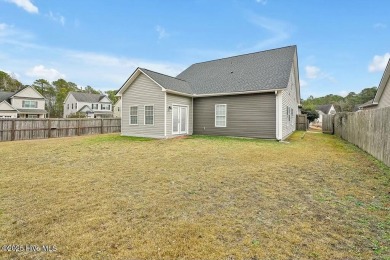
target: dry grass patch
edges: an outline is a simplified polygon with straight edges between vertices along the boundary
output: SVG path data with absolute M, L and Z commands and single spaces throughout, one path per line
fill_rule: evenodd
M 291 136 L 289 144 L 272 141 L 240 139 L 219 137 L 193 137 L 184 139 L 156 140 L 123 137 L 110 135 L 0 143 L 1 170 L 0 195 L 0 244 L 37 245 L 56 245 L 57 252 L 0 252 L 0 257 L 8 258 L 119 259 L 368 259 L 389 257 L 390 222 L 389 211 L 389 169 L 355 147 L 333 136 L 307 133 L 302 140 L 302 131 Z

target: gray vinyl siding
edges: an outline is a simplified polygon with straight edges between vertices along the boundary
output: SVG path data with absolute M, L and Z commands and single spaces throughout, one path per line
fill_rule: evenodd
M 381 97 L 378 103 L 378 106 L 374 108 L 378 108 L 389 107 L 390 105 L 390 80 L 388 80 L 385 87 Z
M 282 139 L 283 139 L 289 136 L 290 134 L 296 130 L 296 116 L 298 112 L 298 106 L 295 79 L 295 75 L 294 66 L 292 66 L 288 85 L 286 89 L 282 91 Z M 288 120 L 287 107 L 291 107 L 293 110 L 293 115 L 291 115 L 291 119 L 290 121 Z
M 208 135 L 234 136 L 247 137 L 276 139 L 276 100 L 275 93 L 265 93 L 263 94 L 254 94 L 227 96 L 210 97 L 194 98 L 194 127 L 193 134 Z M 227 114 L 226 127 L 215 127 L 215 104 L 227 104 Z
M 193 130 L 193 123 L 192 102 L 192 97 L 190 97 L 175 95 L 167 93 L 167 107 L 171 106 L 171 108 L 174 104 L 188 106 L 189 111 L 188 128 L 188 134 L 192 136 Z M 168 111 L 167 112 L 167 138 L 177 136 L 172 134 L 172 110 Z
M 164 102 L 165 94 L 159 86 L 144 75 L 140 74 L 126 91 L 122 95 L 122 119 L 121 134 L 127 136 L 137 136 L 159 138 L 164 138 Z M 154 105 L 154 125 L 144 125 L 144 105 Z M 129 125 L 129 120 L 130 106 L 138 106 L 138 125 Z

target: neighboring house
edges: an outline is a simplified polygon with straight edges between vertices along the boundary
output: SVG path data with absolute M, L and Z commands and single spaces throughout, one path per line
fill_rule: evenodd
M 120 118 L 121 116 L 122 104 L 121 99 L 117 99 L 119 100 L 114 104 L 113 114 L 114 112 L 114 117 L 116 118 Z
M 172 77 L 138 67 L 119 90 L 117 94 L 122 99 L 122 115 L 121 134 L 128 136 L 139 136 L 159 138 L 168 138 L 183 135 L 197 134 L 202 135 L 220 135 L 276 139 L 280 140 L 285 138 L 296 129 L 296 116 L 300 99 L 300 88 L 298 70 L 297 50 L 296 45 L 282 48 L 248 54 L 193 64 L 176 77 Z
M 390 106 L 390 75 L 390 58 L 389 60 L 381 80 L 375 96 L 374 99 L 367 102 L 359 106 L 359 109 L 364 110 L 381 108 Z
M 46 118 L 47 112 L 45 109 L 45 98 L 36 90 L 33 87 L 29 86 L 15 92 L 0 92 L 0 118 Z
M 336 114 L 337 111 L 336 110 L 333 104 L 329 104 L 325 105 L 320 105 L 316 107 L 316 109 L 317 113 L 318 111 L 319 117 L 316 121 L 317 123 L 322 124 L 323 115 L 331 115 Z
M 98 94 L 94 94 L 78 92 L 69 92 L 64 102 L 64 110 L 63 117 L 65 118 L 71 115 L 79 113 L 84 114 L 89 118 L 106 118 L 113 117 L 112 107 L 112 103 L 110 99 L 106 95 Z

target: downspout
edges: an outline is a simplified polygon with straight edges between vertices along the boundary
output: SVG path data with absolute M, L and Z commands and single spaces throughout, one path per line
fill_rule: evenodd
M 165 90 L 164 95 L 164 137 L 167 138 L 167 93 Z

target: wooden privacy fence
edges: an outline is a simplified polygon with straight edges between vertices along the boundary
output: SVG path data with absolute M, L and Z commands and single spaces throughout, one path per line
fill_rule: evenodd
M 334 133 L 334 115 L 323 115 L 322 120 L 322 131 L 323 133 L 332 134 Z
M 297 114 L 296 123 L 296 128 L 297 130 L 306 131 L 308 129 L 309 125 L 308 118 L 307 120 L 307 115 L 305 114 L 299 114 L 298 116 Z
M 334 130 L 334 134 L 349 142 L 354 144 L 363 150 L 369 153 L 389 166 L 390 166 L 390 107 L 380 109 L 366 110 L 353 113 L 338 113 L 332 118 Z M 324 119 L 330 117 L 325 115 Z
M 114 118 L 96 119 L 85 119 L 74 118 L 70 119 L 0 119 L 0 141 L 28 140 L 37 139 L 77 136 L 84 135 L 109 133 L 120 132 L 121 130 L 121 119 Z

